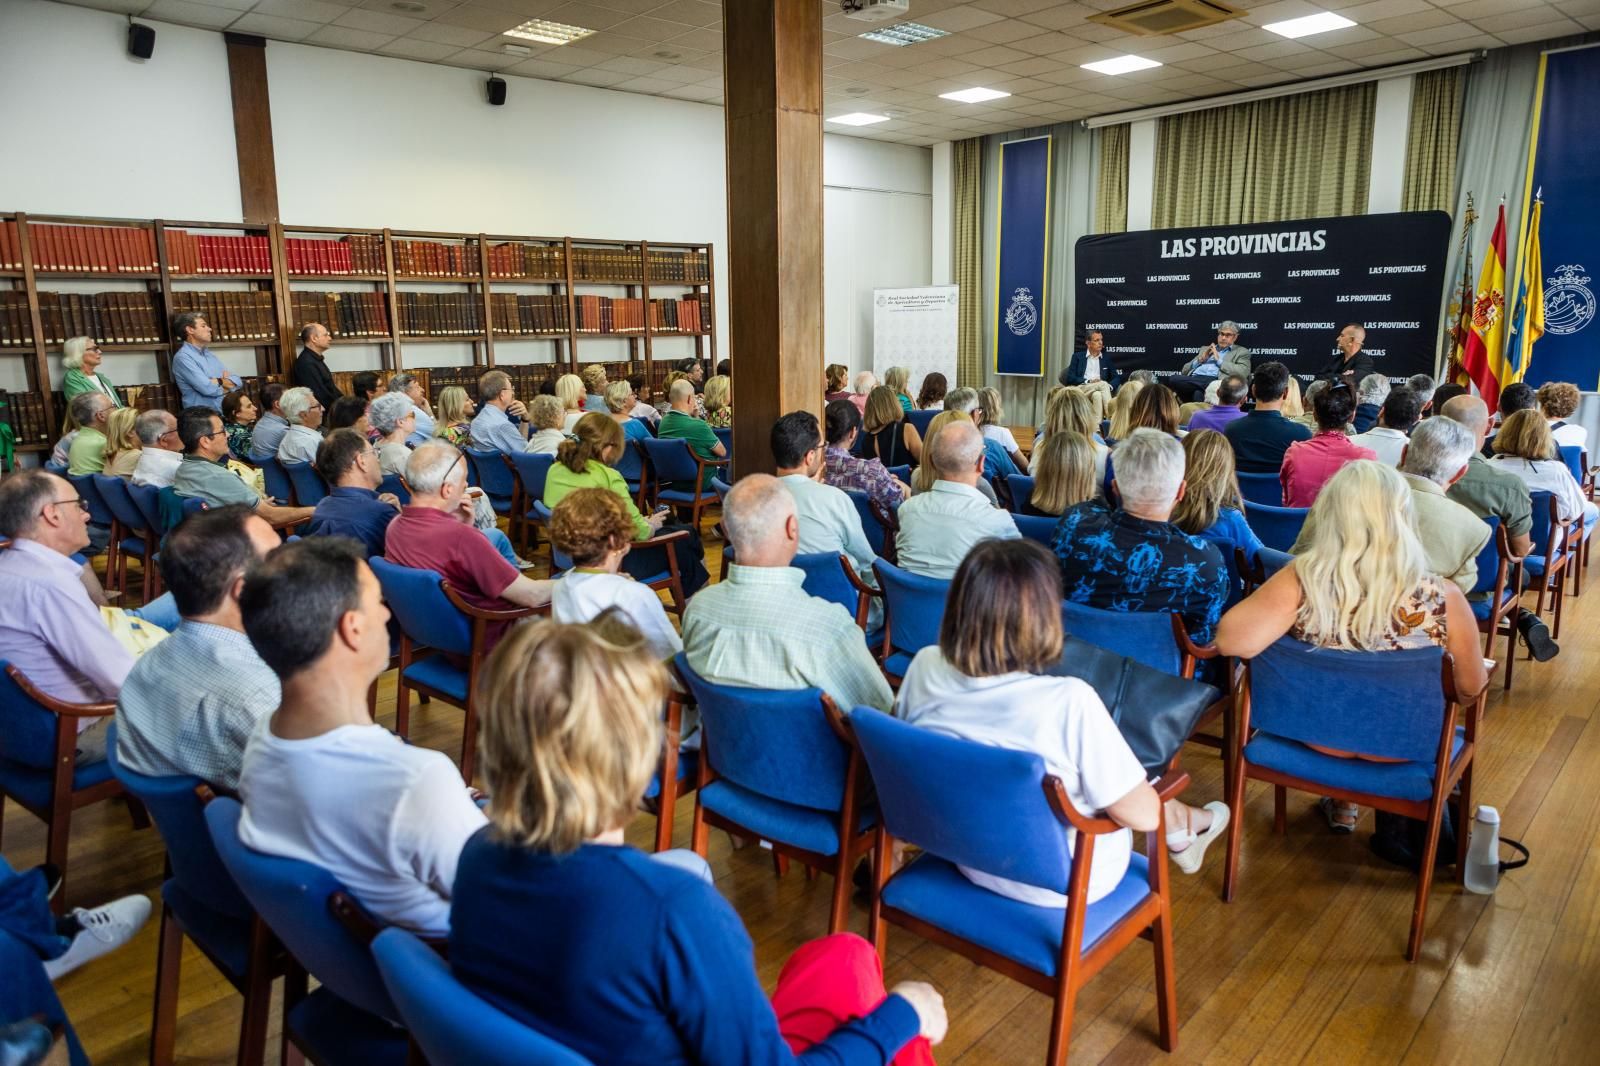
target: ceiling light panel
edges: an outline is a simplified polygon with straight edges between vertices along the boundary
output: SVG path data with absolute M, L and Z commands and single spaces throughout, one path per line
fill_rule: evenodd
M 906 46 L 947 36 L 949 32 L 913 22 L 907 22 L 873 30 L 857 35 L 862 39 L 898 46 Z
M 503 32 L 503 36 L 514 37 L 552 45 L 561 45 L 573 42 L 591 35 L 597 31 L 588 28 L 540 19 L 531 19 L 519 25 Z
M 841 125 L 854 126 L 864 126 L 889 121 L 891 116 L 879 114 L 859 112 L 854 112 L 830 118 L 825 121 Z
M 1321 12 L 1299 18 L 1266 24 L 1261 28 L 1287 38 L 1295 39 L 1354 26 L 1358 24 L 1347 17 L 1328 12 Z
M 1090 63 L 1082 64 L 1080 68 L 1109 75 L 1119 75 L 1141 70 L 1150 69 L 1162 66 L 1160 62 L 1133 55 L 1125 55 L 1114 58 Z
M 1013 95 L 1008 92 L 981 87 L 976 87 L 948 93 L 940 94 L 940 98 L 966 103 L 979 103 L 1004 98 Z

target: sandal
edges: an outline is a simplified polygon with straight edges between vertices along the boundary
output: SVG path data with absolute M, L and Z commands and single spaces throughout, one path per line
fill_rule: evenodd
M 1340 834 L 1349 834 L 1355 831 L 1361 810 L 1357 805 L 1339 802 L 1329 797 L 1324 797 L 1319 800 L 1319 808 L 1327 821 L 1331 831 Z
M 1212 823 L 1204 832 L 1197 834 L 1188 829 L 1172 830 L 1166 835 L 1169 849 L 1173 844 L 1187 841 L 1188 846 L 1180 851 L 1169 851 L 1170 858 L 1182 873 L 1193 875 L 1199 871 L 1206 851 L 1211 842 L 1219 838 L 1229 823 L 1230 811 L 1226 804 L 1219 801 L 1211 801 L 1201 808 L 1212 813 Z

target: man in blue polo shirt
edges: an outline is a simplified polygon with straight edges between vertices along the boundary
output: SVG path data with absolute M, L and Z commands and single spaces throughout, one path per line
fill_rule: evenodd
M 213 331 L 202 314 L 186 312 L 175 317 L 173 327 L 174 336 L 183 337 L 183 343 L 173 357 L 172 375 L 179 388 L 183 408 L 205 406 L 220 411 L 222 397 L 241 387 L 239 382 L 207 347 L 213 337 Z
M 1274 361 L 1260 365 L 1252 375 L 1251 386 L 1255 401 L 1255 409 L 1228 423 L 1222 431 L 1234 449 L 1237 471 L 1251 473 L 1278 473 L 1289 445 L 1297 441 L 1309 440 L 1312 435 L 1310 429 L 1283 416 L 1281 410 L 1287 392 L 1290 375 L 1284 363 Z

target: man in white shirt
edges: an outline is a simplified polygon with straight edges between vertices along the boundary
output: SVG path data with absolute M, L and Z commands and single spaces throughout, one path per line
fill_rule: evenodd
M 870 585 L 876 582 L 871 565 L 876 557 L 866 537 L 858 511 L 846 492 L 819 480 L 824 464 L 824 443 L 818 421 L 811 412 L 799 411 L 781 417 L 771 431 L 770 440 L 779 480 L 794 498 L 799 525 L 799 550 L 801 554 L 825 552 L 845 555 L 858 576 Z
M 1421 407 L 1417 394 L 1405 386 L 1394 386 L 1383 401 L 1377 424 L 1371 428 L 1350 438 L 1351 443 L 1371 449 L 1376 455 L 1377 460 L 1387 466 L 1397 467 L 1408 443 L 1410 432 L 1419 419 Z
M 130 478 L 131 484 L 161 488 L 170 486 L 182 461 L 183 447 L 174 415 L 162 409 L 151 409 L 140 414 L 135 423 L 135 431 L 141 443 L 140 457 Z
M 283 702 L 276 713 L 263 718 L 245 751 L 239 789 L 244 809 L 238 828 L 241 842 L 258 851 L 314 863 L 328 870 L 376 917 L 437 938 L 448 934 L 451 891 L 461 848 L 487 821 L 470 796 L 450 758 L 439 752 L 408 744 L 371 720 L 366 700 L 368 686 L 386 669 L 389 658 L 388 618 L 379 585 L 355 542 L 339 538 L 311 538 L 278 548 L 248 573 L 239 599 L 245 630 L 258 653 L 280 680 Z
M 955 422 L 941 430 L 923 461 L 931 462 L 939 477 L 928 492 L 917 495 L 902 504 L 898 514 L 900 527 L 896 543 L 900 568 L 934 578 L 951 579 L 971 546 L 990 536 L 1009 539 L 1021 536 L 1010 513 L 994 508 L 975 486 L 984 468 L 985 445 L 978 427 L 966 422 Z
M 279 443 L 277 455 L 278 461 L 314 464 L 317 451 L 323 440 L 320 430 L 324 413 L 323 407 L 309 388 L 297 387 L 284 392 L 279 405 L 290 426 Z

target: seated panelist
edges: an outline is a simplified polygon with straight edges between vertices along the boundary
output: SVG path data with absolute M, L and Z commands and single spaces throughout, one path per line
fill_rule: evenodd
M 1200 349 L 1196 356 L 1182 367 L 1178 376 L 1166 379 L 1163 383 L 1173 390 L 1182 402 L 1193 402 L 1201 399 L 1213 381 L 1235 375 L 1245 381 L 1251 380 L 1251 355 L 1248 349 L 1236 343 L 1239 333 L 1238 324 L 1230 320 L 1225 320 L 1218 324 L 1215 342 Z
M 1084 349 L 1073 354 L 1058 380 L 1065 386 L 1078 388 L 1089 396 L 1096 409 L 1096 422 L 1103 420 L 1111 396 L 1121 384 L 1121 374 L 1114 366 L 1111 356 L 1105 352 L 1103 332 L 1090 329 L 1085 335 Z

